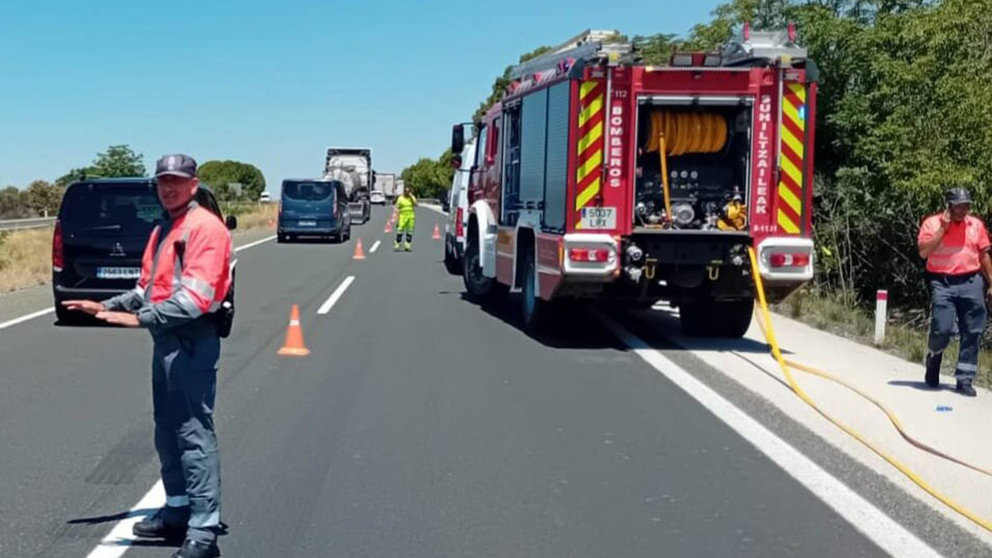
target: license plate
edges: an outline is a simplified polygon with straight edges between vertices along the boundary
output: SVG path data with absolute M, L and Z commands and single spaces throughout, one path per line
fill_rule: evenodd
M 581 216 L 581 227 L 583 230 L 596 229 L 616 229 L 616 207 L 587 207 L 582 209 Z
M 302 220 L 297 224 L 302 227 L 315 227 L 316 225 L 316 221 L 310 220 Z
M 140 268 L 124 267 L 97 267 L 97 277 L 101 279 L 138 279 L 140 276 Z

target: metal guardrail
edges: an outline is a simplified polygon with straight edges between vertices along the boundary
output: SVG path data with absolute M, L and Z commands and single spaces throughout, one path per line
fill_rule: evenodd
M 0 231 L 5 231 L 22 230 L 49 227 L 53 225 L 56 219 L 55 217 L 43 217 L 41 218 L 36 218 L 9 220 L 0 220 Z

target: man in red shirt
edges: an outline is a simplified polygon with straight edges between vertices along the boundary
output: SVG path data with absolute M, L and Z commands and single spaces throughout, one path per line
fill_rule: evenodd
M 64 301 L 66 308 L 85 312 L 111 324 L 149 329 L 153 342 L 152 386 L 155 444 L 161 463 L 161 472 L 167 504 L 154 515 L 135 524 L 132 531 L 138 537 L 186 540 L 172 558 L 212 558 L 219 555 L 216 540 L 220 525 L 220 463 L 213 418 L 220 342 L 214 313 L 220 308 L 231 285 L 230 266 L 232 251 L 230 234 L 218 217 L 194 201 L 199 184 L 195 159 L 181 154 L 162 157 L 156 165 L 157 189 L 160 201 L 168 213 L 168 220 L 154 229 L 144 252 L 141 276 L 133 290 L 101 302 L 82 300 Z
M 987 323 L 986 298 L 992 295 L 992 261 L 989 254 L 990 242 L 988 233 L 983 221 L 970 215 L 971 201 L 969 192 L 963 188 L 953 188 L 946 193 L 947 210 L 923 220 L 918 237 L 919 255 L 927 261 L 927 272 L 932 294 L 932 317 L 926 361 L 925 381 L 930 387 L 939 388 L 939 373 L 943 354 L 954 332 L 955 320 L 960 334 L 960 349 L 955 374 L 957 392 L 973 397 L 977 395 L 972 384 L 978 369 L 979 342 Z

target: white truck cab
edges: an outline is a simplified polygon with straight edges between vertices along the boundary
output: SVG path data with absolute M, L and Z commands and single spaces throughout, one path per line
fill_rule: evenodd
M 468 197 L 468 188 L 475 159 L 476 143 L 474 139 L 466 143 L 461 155 L 461 166 L 456 169 L 449 194 L 449 208 L 445 225 L 444 264 L 448 272 L 457 275 L 462 275 L 462 262 L 465 250 L 465 244 L 469 202 Z

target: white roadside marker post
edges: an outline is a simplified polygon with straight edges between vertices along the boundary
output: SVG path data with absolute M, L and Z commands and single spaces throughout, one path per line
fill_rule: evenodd
M 888 294 L 886 290 L 878 290 L 876 294 L 875 325 L 875 331 L 874 342 L 877 347 L 883 345 L 885 334 L 885 329 L 887 321 L 887 302 Z

